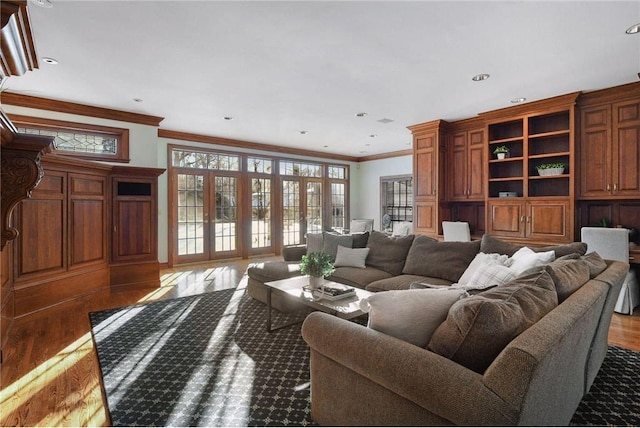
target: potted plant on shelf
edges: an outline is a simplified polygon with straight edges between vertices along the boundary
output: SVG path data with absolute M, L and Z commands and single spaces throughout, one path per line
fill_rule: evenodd
M 559 175 L 563 174 L 566 164 L 562 162 L 556 163 L 548 163 L 537 166 L 537 171 L 540 176 L 550 176 Z
M 329 254 L 322 252 L 314 252 L 303 256 L 302 257 L 300 267 L 301 274 L 309 276 L 309 286 L 312 290 L 319 289 L 322 285 L 324 281 L 324 278 L 330 276 L 335 270 L 332 258 Z
M 503 159 L 508 156 L 509 152 L 509 148 L 505 145 L 500 146 L 496 147 L 493 153 L 496 154 L 497 158 L 499 159 Z

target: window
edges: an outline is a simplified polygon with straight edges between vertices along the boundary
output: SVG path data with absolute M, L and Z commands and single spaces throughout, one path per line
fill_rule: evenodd
M 346 203 L 347 199 L 346 188 L 347 190 L 347 168 L 342 166 L 338 166 L 328 165 L 328 176 L 331 190 L 330 197 L 330 228 L 339 231 L 343 229 L 348 228 Z
M 175 167 L 192 168 L 225 171 L 240 171 L 240 160 L 239 156 L 222 153 L 216 153 L 200 152 L 188 150 L 174 150 L 172 152 L 172 165 Z
M 287 176 L 312 177 L 322 177 L 322 164 L 313 164 L 294 161 L 280 161 L 280 174 Z
M 127 129 L 116 128 L 54 120 L 11 115 L 11 119 L 20 133 L 49 136 L 54 137 L 54 145 L 57 153 L 84 159 L 117 162 L 129 162 L 129 149 L 128 145 L 129 133 Z
M 396 176 L 394 177 L 381 177 L 381 221 L 383 229 L 389 231 L 393 231 L 394 225 L 400 222 L 412 222 L 413 218 L 413 197 L 412 176 Z

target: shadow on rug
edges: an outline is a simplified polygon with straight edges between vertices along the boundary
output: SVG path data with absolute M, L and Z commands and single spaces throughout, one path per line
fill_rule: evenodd
M 310 416 L 309 385 L 309 349 L 301 337 L 299 325 L 267 333 L 265 327 L 265 306 L 245 295 L 243 289 L 231 289 L 206 294 L 109 310 L 89 314 L 112 426 L 304 426 L 315 425 Z M 612 346 L 589 394 L 585 397 L 571 423 L 577 425 L 639 425 L 640 354 Z M 290 321 L 291 316 L 276 315 L 275 324 Z

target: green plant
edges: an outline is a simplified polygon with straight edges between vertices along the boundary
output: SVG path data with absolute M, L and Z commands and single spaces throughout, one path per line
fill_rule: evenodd
M 509 153 L 509 148 L 505 145 L 500 146 L 496 147 L 493 153 L 495 154 L 502 153 Z
M 566 163 L 565 163 L 559 162 L 561 163 L 552 163 L 542 164 L 538 166 L 537 165 L 537 169 L 542 170 L 547 169 L 564 168 L 566 165 Z
M 303 255 L 301 260 L 300 267 L 301 274 L 317 277 L 329 277 L 335 270 L 332 258 L 329 254 L 322 252 L 314 252 L 307 255 Z

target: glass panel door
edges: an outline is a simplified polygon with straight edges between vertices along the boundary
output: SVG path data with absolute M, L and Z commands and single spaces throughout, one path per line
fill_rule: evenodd
M 300 184 L 299 180 L 283 180 L 282 189 L 282 203 L 283 207 L 282 214 L 283 246 L 302 244 L 303 231 L 301 229 L 301 220 L 304 219 L 301 206 Z
M 237 178 L 226 176 L 222 177 L 218 176 L 214 178 L 214 193 L 215 191 L 214 207 L 215 217 L 213 223 L 213 241 L 212 252 L 217 253 L 223 252 L 225 253 L 237 251 L 237 244 L 238 240 L 237 231 L 238 212 L 237 205 Z
M 323 216 L 322 189 L 322 182 L 308 181 L 306 185 L 306 233 L 319 233 L 323 231 L 323 227 L 322 220 Z
M 189 259 L 204 259 L 205 249 L 205 232 L 206 226 L 205 215 L 205 176 L 202 174 L 177 174 L 177 232 L 178 256 L 190 256 Z
M 252 199 L 251 246 L 252 249 L 270 248 L 272 246 L 271 229 L 271 197 L 272 199 L 271 185 L 272 181 L 268 178 L 251 178 Z

